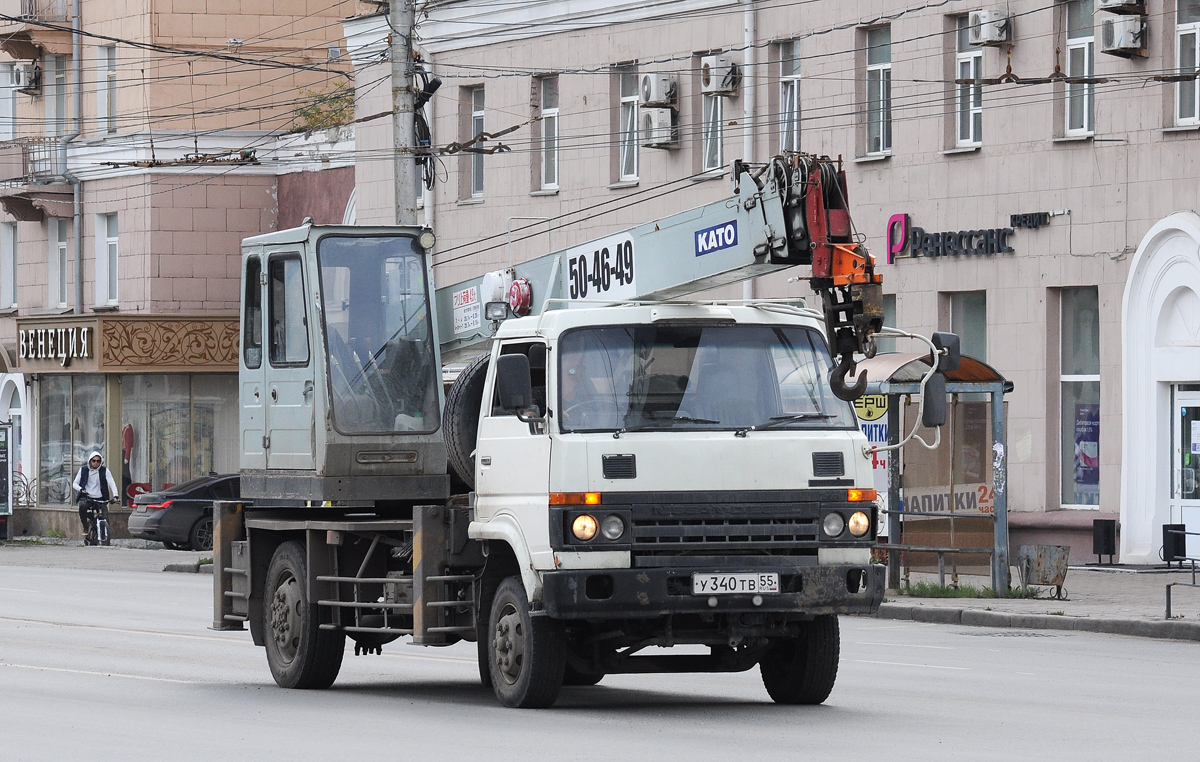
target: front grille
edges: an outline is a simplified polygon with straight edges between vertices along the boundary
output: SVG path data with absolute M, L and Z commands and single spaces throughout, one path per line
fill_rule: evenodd
M 842 452 L 816 452 L 812 453 L 812 459 L 813 473 L 815 477 L 838 477 L 844 475 L 844 457 Z
M 729 565 L 731 556 L 737 565 L 752 566 L 773 565 L 816 555 L 819 510 L 817 503 L 731 502 L 633 505 L 632 534 L 632 553 L 634 566 L 645 567 L 693 566 L 708 564 Z

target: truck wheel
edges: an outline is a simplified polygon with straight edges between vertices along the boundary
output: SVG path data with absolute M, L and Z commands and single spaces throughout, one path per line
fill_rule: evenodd
M 837 616 L 827 615 L 817 617 L 806 625 L 805 632 L 798 638 L 777 640 L 760 662 L 760 671 L 764 685 L 773 700 L 781 704 L 821 704 L 829 695 L 836 680 L 840 650 L 840 634 Z
M 444 434 L 449 463 L 453 476 L 463 483 L 468 491 L 474 488 L 475 471 L 473 454 L 475 450 L 484 387 L 490 355 L 482 355 L 467 365 L 455 380 L 446 396 L 444 415 Z
M 565 662 L 565 646 L 561 623 L 544 616 L 531 616 L 526 594 L 520 576 L 513 576 L 506 579 L 498 589 L 489 614 L 488 649 L 489 669 L 494 692 L 501 703 L 508 707 L 539 708 L 551 706 L 557 698 L 563 682 Z
M 287 688 L 327 688 L 334 682 L 340 670 L 345 647 L 345 633 L 319 630 L 317 606 L 308 600 L 305 591 L 307 575 L 307 561 L 304 548 L 299 542 L 289 541 L 281 545 L 275 552 L 270 563 L 264 588 L 263 629 L 266 634 L 266 653 L 271 672 L 278 685 Z

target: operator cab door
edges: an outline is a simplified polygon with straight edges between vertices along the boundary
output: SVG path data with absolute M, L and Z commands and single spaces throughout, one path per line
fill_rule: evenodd
M 271 252 L 266 259 L 266 337 L 268 365 L 265 396 L 267 449 L 266 463 L 267 469 L 315 470 L 314 371 L 306 305 L 306 281 L 300 252 L 292 250 Z
M 498 407 L 495 391 L 495 362 L 490 364 L 478 431 L 476 457 L 476 510 L 481 518 L 489 519 L 499 513 L 509 513 L 516 517 L 526 538 L 548 538 L 548 500 L 550 440 L 543 427 L 534 424 L 535 432 L 531 432 L 531 424 L 520 421 L 517 416 Z M 545 415 L 546 364 L 544 351 L 529 352 L 532 343 L 525 341 L 502 344 L 500 354 L 518 353 L 531 355 L 531 372 L 533 384 L 533 401 Z
M 1172 522 L 1185 524 L 1188 532 L 1200 531 L 1200 387 L 1190 384 L 1177 386 L 1175 390 L 1173 437 L 1173 495 L 1171 515 Z M 1190 557 L 1200 557 L 1200 537 L 1188 536 L 1186 540 L 1186 554 Z
M 265 427 L 266 370 L 263 353 L 263 297 L 266 281 L 261 258 L 257 253 L 247 257 L 243 265 L 242 344 L 239 379 L 240 423 L 240 464 L 243 469 L 261 470 L 266 468 Z

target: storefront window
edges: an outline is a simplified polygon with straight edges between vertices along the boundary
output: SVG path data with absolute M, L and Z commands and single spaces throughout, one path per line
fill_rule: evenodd
M 104 453 L 105 376 L 69 376 L 43 375 L 39 383 L 39 415 L 41 443 L 39 478 L 39 502 L 45 504 L 65 504 L 71 502 L 73 496 L 71 486 L 75 473 L 86 461 L 88 454 L 95 449 Z
M 1063 289 L 1061 293 L 1061 445 L 1062 505 L 1067 506 L 1095 506 L 1099 504 L 1099 472 L 1100 394 L 1098 289 L 1093 287 Z
M 236 377 L 231 375 L 127 375 L 122 378 L 122 489 L 127 495 L 159 490 L 212 472 L 227 473 L 237 470 L 237 433 L 238 421 Z

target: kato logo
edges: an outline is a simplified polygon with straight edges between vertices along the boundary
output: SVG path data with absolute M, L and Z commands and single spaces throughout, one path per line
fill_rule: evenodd
M 730 248 L 737 245 L 737 224 L 735 220 L 695 232 L 695 253 L 697 257 L 720 250 Z

